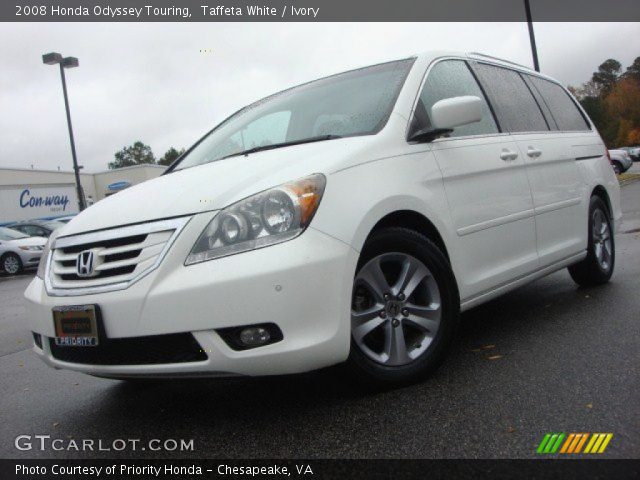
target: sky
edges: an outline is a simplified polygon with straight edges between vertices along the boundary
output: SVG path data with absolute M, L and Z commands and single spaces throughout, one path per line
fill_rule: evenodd
M 427 50 L 479 51 L 530 66 L 532 62 L 526 23 L 83 23 L 51 23 L 29 24 L 5 23 L 0 26 L 0 148 L 0 167 L 71 170 L 72 162 L 59 74 L 56 67 L 41 64 L 41 54 L 53 51 L 79 58 L 80 68 L 67 70 L 67 81 L 78 159 L 85 172 L 104 171 L 117 150 L 138 140 L 150 145 L 159 159 L 169 147 L 186 148 L 235 110 L 260 98 L 293 85 L 352 68 L 405 57 Z M 598 65 L 608 58 L 618 59 L 625 69 L 640 53 L 640 23 L 535 23 L 541 71 L 570 86 L 587 82 Z

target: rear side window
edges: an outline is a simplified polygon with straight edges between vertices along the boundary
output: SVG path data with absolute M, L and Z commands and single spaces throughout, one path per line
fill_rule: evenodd
M 494 108 L 500 125 L 503 131 L 514 132 L 525 132 L 548 131 L 549 128 L 530 90 L 518 72 L 505 68 L 479 63 L 473 63 L 472 66 L 484 88 Z
M 557 123 L 552 115 L 550 110 L 537 88 L 533 85 L 532 80 L 535 77 L 521 73 L 521 77 L 525 80 L 538 105 L 539 106 L 550 129 L 551 130 L 557 131 L 558 129 Z
M 590 129 L 589 125 L 567 92 L 559 85 L 539 77 L 529 76 L 531 82 L 543 98 L 553 117 L 558 126 L 558 129 L 562 131 L 582 131 Z
M 418 101 L 412 127 L 412 133 L 422 129 L 431 129 L 431 122 L 429 116 L 432 106 L 440 100 L 460 96 L 475 96 L 483 99 L 482 117 L 481 121 L 455 128 L 450 136 L 455 137 L 498 133 L 498 129 L 484 95 L 473 75 L 464 61 L 454 60 L 448 60 L 440 62 L 433 66 L 429 73 Z

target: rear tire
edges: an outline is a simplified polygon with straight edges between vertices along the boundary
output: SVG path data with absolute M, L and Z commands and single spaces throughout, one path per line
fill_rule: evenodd
M 615 246 L 609 211 L 604 201 L 599 196 L 593 196 L 590 201 L 588 224 L 588 239 L 587 256 L 583 261 L 568 268 L 571 277 L 578 285 L 586 287 L 600 285 L 608 282 L 613 273 L 615 262 Z
M 460 305 L 457 285 L 449 263 L 439 248 L 425 236 L 406 228 L 392 227 L 375 232 L 365 244 L 358 263 L 352 296 L 352 324 L 351 347 L 347 365 L 352 374 L 368 387 L 383 388 L 409 384 L 424 378 L 440 364 L 450 347 L 458 325 Z
M 13 253 L 9 252 L 4 255 L 1 262 L 2 268 L 7 274 L 14 275 L 21 273 L 23 269 L 23 265 L 21 260 L 19 256 Z

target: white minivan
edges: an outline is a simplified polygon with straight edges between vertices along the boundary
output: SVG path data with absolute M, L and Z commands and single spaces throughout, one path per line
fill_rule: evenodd
M 443 359 L 454 337 L 461 312 L 566 266 L 579 286 L 607 283 L 615 267 L 614 228 L 621 215 L 618 185 L 599 134 L 577 102 L 557 81 L 516 64 L 478 54 L 430 53 L 337 74 L 282 91 L 237 111 L 196 143 L 160 177 L 125 190 L 92 205 L 51 236 L 37 275 L 25 291 L 36 353 L 50 366 L 110 378 L 128 379 L 188 376 L 253 376 L 298 373 L 342 363 L 363 380 L 382 386 L 409 382 L 423 377 Z

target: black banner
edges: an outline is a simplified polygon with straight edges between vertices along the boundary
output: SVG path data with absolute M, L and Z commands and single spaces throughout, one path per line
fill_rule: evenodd
M 264 21 L 268 22 L 347 21 L 375 22 L 480 21 L 526 21 L 524 0 L 369 0 L 365 1 L 319 0 L 227 0 L 223 2 L 213 2 L 206 0 L 16 0 L 0 2 L 0 22 L 40 22 L 44 21 L 71 22 L 243 22 Z M 640 8 L 637 0 L 530 0 L 533 21 L 543 22 L 570 21 L 608 22 L 615 21 L 633 22 L 640 21 Z
M 427 479 L 431 480 L 460 478 L 496 480 L 518 478 L 553 479 L 567 480 L 577 478 L 584 480 L 597 479 L 635 480 L 640 477 L 640 460 L 404 460 L 170 460 L 68 460 L 0 460 L 0 476 L 1 480 L 38 478 L 45 479 L 80 479 L 84 478 L 113 479 L 199 479 L 222 478 L 291 478 L 336 479 Z

